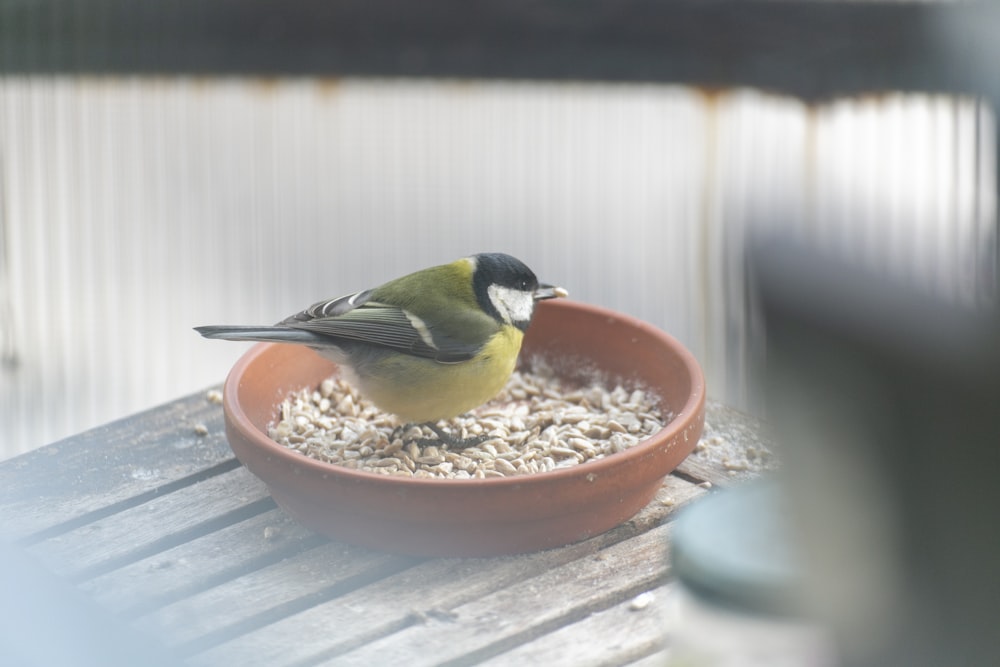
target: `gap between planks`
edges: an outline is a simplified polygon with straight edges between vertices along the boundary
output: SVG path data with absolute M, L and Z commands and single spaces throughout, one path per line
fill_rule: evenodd
M 618 665 L 628 665 L 665 649 L 668 629 L 667 609 L 674 586 L 670 584 L 643 592 L 642 596 L 648 596 L 645 604 L 639 607 L 640 597 L 634 597 L 602 611 L 595 612 L 576 622 L 559 628 L 491 658 L 482 663 L 481 667 L 531 667 L 535 665 L 571 665 L 575 667 L 606 667 Z
M 452 608 L 447 615 L 376 640 L 322 664 L 341 667 L 364 666 L 375 664 L 406 664 L 410 667 L 475 664 L 627 600 L 664 582 L 668 572 L 667 550 L 670 525 L 664 524 L 602 549 L 598 554 L 576 560 L 566 566 L 553 568 Z
M 282 510 L 276 508 L 225 527 L 81 583 L 80 588 L 101 604 L 116 613 L 132 616 L 144 614 L 275 563 L 325 543 L 327 539 L 309 530 L 286 515 Z
M 0 463 L 0 538 L 25 546 L 77 525 L 81 517 L 94 517 L 123 502 L 127 505 L 172 488 L 173 483 L 193 476 L 195 482 L 205 471 L 220 466 L 238 466 L 224 436 L 222 408 L 208 400 L 204 394 L 196 394 L 93 429 Z M 208 435 L 197 435 L 194 424 L 203 424 L 210 429 Z
M 52 572 L 76 582 L 105 573 L 213 531 L 274 508 L 274 503 L 263 484 L 242 467 L 210 478 L 172 493 L 158 496 L 146 502 L 33 545 L 27 550 L 41 559 Z
M 85 513 L 16 540 L 17 545 L 27 547 L 49 539 L 54 538 L 119 513 L 144 504 L 152 500 L 226 473 L 242 466 L 237 459 L 232 458 L 195 473 L 167 483 L 134 496 L 114 502 L 102 508 L 91 510 Z
M 433 559 L 341 597 L 279 620 L 267 626 L 220 644 L 190 659 L 188 664 L 202 666 L 228 664 L 281 666 L 310 664 L 346 653 L 438 617 L 447 618 L 453 609 L 533 577 L 560 568 L 571 570 L 586 558 L 602 559 L 604 549 L 656 529 L 680 507 L 707 492 L 680 478 L 668 477 L 654 500 L 630 520 L 606 533 L 565 547 L 514 556 L 478 559 Z

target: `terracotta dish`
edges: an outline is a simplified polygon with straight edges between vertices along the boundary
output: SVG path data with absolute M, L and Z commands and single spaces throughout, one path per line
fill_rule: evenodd
M 544 354 L 560 374 L 573 375 L 574 369 L 588 366 L 656 391 L 673 418 L 663 429 L 625 451 L 590 462 L 548 472 L 502 478 L 472 479 L 401 478 L 354 470 L 314 460 L 277 444 L 267 436 L 267 426 L 276 419 L 279 405 L 291 392 L 317 384 L 336 372 L 336 366 L 305 347 L 281 344 L 259 344 L 248 351 L 234 366 L 225 383 L 224 404 L 227 437 L 237 458 L 267 485 L 276 503 L 299 522 L 331 538 L 387 551 L 424 556 L 483 556 L 524 552 L 563 545 L 602 533 L 629 519 L 652 499 L 663 480 L 696 446 L 704 424 L 705 385 L 702 372 L 695 358 L 671 336 L 634 318 L 578 302 L 562 300 L 541 302 L 524 342 L 522 356 Z

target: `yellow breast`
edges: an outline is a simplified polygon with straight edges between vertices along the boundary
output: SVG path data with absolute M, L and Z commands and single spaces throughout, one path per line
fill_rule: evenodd
M 365 376 L 354 379 L 363 395 L 385 411 L 391 412 L 410 422 L 421 423 L 448 419 L 473 409 L 493 398 L 504 386 L 515 367 L 523 338 L 522 332 L 514 327 L 506 327 L 494 335 L 475 358 L 464 362 L 445 364 L 422 358 L 395 356 L 387 358 L 368 368 Z

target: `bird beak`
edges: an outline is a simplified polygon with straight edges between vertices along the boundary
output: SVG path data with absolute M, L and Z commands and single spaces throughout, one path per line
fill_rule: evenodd
M 567 290 L 563 288 L 546 284 L 541 284 L 538 289 L 534 291 L 533 296 L 535 301 L 560 297 L 568 297 L 569 294 Z

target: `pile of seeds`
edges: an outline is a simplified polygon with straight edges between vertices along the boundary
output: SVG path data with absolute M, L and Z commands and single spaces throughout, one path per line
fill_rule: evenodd
M 406 477 L 471 479 L 529 474 L 553 470 L 595 460 L 626 449 L 658 431 L 672 416 L 662 414 L 657 396 L 641 389 L 628 390 L 619 384 L 609 391 L 600 381 L 579 387 L 561 379 L 547 367 L 538 364 L 531 370 L 517 370 L 499 396 L 470 413 L 437 424 L 455 439 L 483 438 L 479 443 L 459 449 L 441 442 L 429 428 L 418 426 L 401 427 L 397 418 L 379 410 L 336 376 L 323 381 L 318 389 L 307 388 L 292 394 L 282 403 L 280 420 L 270 426 L 269 436 L 280 444 L 313 458 L 359 470 Z

